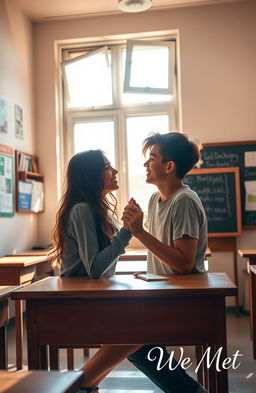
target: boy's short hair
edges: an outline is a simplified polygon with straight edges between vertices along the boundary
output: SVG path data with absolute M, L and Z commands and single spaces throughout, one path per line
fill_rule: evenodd
M 163 158 L 163 162 L 173 161 L 176 165 L 176 175 L 179 179 L 183 179 L 186 174 L 192 169 L 199 160 L 201 155 L 200 150 L 202 149 L 202 145 L 199 140 L 193 139 L 190 140 L 187 135 L 179 132 L 168 132 L 170 133 L 163 134 L 155 133 L 145 139 L 143 146 L 143 150 L 144 156 L 148 149 L 153 145 L 158 145 L 160 149 L 160 152 Z

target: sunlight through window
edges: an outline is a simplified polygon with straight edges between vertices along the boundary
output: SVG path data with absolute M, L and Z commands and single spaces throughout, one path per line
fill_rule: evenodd
M 145 211 L 147 210 L 149 199 L 153 192 L 157 191 L 156 187 L 146 183 L 146 170 L 144 166 L 146 159 L 142 154 L 142 148 L 144 139 L 148 137 L 151 132 L 167 133 L 169 129 L 169 122 L 168 115 L 162 115 L 158 116 L 146 116 L 128 117 L 126 122 L 127 124 L 127 138 L 128 160 L 129 198 L 133 196 Z
M 69 94 L 69 107 L 88 107 L 110 105 L 112 104 L 112 83 L 110 59 L 106 49 L 105 50 L 97 51 L 81 56 L 63 63 L 65 79 Z
M 96 122 L 82 122 L 74 124 L 74 153 L 76 153 L 87 150 L 94 150 L 101 149 L 106 155 L 113 165 L 115 166 L 115 148 L 114 129 L 114 125 L 113 121 L 98 121 Z

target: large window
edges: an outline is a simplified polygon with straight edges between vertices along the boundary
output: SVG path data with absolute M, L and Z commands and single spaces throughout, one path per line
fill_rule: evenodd
M 150 195 L 156 190 L 154 186 L 146 184 L 145 169 L 143 165 L 145 159 L 142 154 L 142 142 L 152 132 L 164 133 L 169 131 L 178 129 L 178 106 L 176 48 L 176 42 L 175 37 L 159 41 L 131 41 L 98 47 L 72 48 L 63 50 L 63 60 L 62 65 L 64 85 L 64 99 L 67 129 L 65 142 L 66 146 L 66 161 L 77 152 L 90 149 L 102 149 L 119 172 L 119 182 L 120 188 L 117 195 L 120 211 L 130 198 L 134 197 L 146 212 Z

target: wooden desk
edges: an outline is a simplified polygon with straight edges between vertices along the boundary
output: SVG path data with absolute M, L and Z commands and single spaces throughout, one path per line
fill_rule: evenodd
M 45 256 L 9 256 L 0 258 L 0 285 L 28 285 L 35 281 L 39 280 L 47 275 L 52 274 L 53 270 L 46 254 Z M 17 368 L 18 370 L 22 369 L 22 357 L 23 328 L 22 307 L 22 301 L 17 300 L 15 304 L 16 330 L 16 356 Z
M 238 250 L 239 255 L 244 258 L 246 258 L 247 266 L 247 270 L 249 274 L 250 296 L 250 318 L 251 336 L 253 344 L 253 358 L 256 359 L 256 284 L 255 280 L 256 280 L 254 273 L 256 262 L 256 250 Z
M 7 341 L 6 328 L 8 320 L 9 313 L 8 312 L 8 299 L 13 291 L 20 288 L 20 286 L 0 286 L 0 369 L 7 369 L 8 365 L 7 346 Z
M 6 255 L 7 256 L 13 256 L 11 257 L 18 256 L 47 256 L 49 252 L 50 251 L 46 249 L 44 250 L 30 250 L 14 253 L 16 254 Z
M 1 382 L 0 387 L 0 393 L 68 393 L 76 393 L 78 389 L 81 385 L 83 380 L 83 371 L 61 373 L 57 372 L 35 371 L 31 371 L 29 372 L 21 372 L 17 373 L 11 372 L 0 372 L 0 378 Z
M 209 345 L 213 354 L 218 348 L 223 347 L 221 359 L 226 358 L 226 329 L 225 296 L 232 296 L 236 294 L 237 290 L 235 286 L 224 273 L 206 273 L 185 276 L 169 275 L 167 281 L 146 282 L 130 276 L 115 276 L 110 279 L 95 280 L 82 277 L 51 277 L 14 292 L 12 298 L 18 300 L 25 299 L 27 311 L 28 365 L 30 369 L 47 368 L 46 349 L 47 345 L 89 346 L 93 344 L 136 344 L 151 343 L 179 345 Z M 210 379 L 211 393 L 228 393 L 228 386 L 227 369 L 217 373 L 214 366 L 210 370 Z

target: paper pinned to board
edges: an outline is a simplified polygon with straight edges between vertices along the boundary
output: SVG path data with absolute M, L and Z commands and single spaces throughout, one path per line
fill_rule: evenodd
M 30 211 L 31 209 L 32 189 L 32 182 L 30 181 L 19 181 L 18 184 L 18 206 L 19 210 L 24 211 Z
M 32 211 L 37 212 L 43 211 L 44 203 L 44 197 L 43 182 L 36 181 L 32 181 L 32 190 L 31 209 Z
M 248 151 L 244 153 L 244 157 L 245 167 L 256 167 L 256 151 Z
M 245 181 L 245 210 L 248 211 L 256 211 L 256 181 Z

